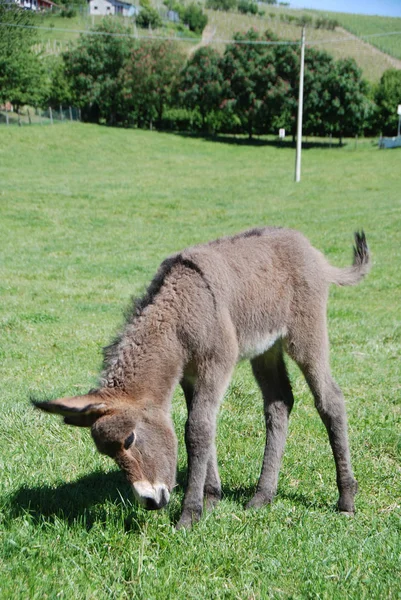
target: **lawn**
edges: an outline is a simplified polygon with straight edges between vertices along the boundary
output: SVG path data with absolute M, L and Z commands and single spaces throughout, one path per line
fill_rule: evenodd
M 302 182 L 294 184 L 294 149 L 260 142 L 250 145 L 229 139 L 206 140 L 161 133 L 65 123 L 52 127 L 2 128 L 0 140 L 0 378 L 2 385 L 0 432 L 0 599 L 83 598 L 87 599 L 242 598 L 394 599 L 401 597 L 401 427 L 400 349 L 401 331 L 399 150 L 378 150 L 376 141 L 364 140 L 341 147 L 310 147 L 303 152 Z M 98 454 L 87 430 L 64 426 L 58 418 L 36 412 L 29 404 L 29 394 L 47 398 L 83 393 L 95 385 L 103 348 L 122 324 L 123 312 L 132 294 L 140 294 L 165 256 L 186 246 L 264 223 L 299 228 L 338 266 L 350 264 L 353 231 L 364 227 L 373 257 L 372 273 L 357 288 L 331 288 L 329 306 L 332 370 L 346 397 L 352 458 L 359 489 L 354 519 L 335 513 L 337 495 L 334 466 L 326 434 L 301 374 L 289 364 L 296 399 L 275 503 L 259 511 L 245 511 L 243 507 L 254 491 L 260 471 L 264 441 L 261 399 L 247 363 L 239 364 L 220 411 L 218 429 L 218 455 L 224 494 L 221 504 L 189 532 L 173 529 L 180 513 L 186 462 L 183 440 L 185 413 L 182 392 L 176 390 L 173 413 L 180 445 L 177 487 L 166 510 L 150 513 L 136 507 L 125 480 L 111 460 Z

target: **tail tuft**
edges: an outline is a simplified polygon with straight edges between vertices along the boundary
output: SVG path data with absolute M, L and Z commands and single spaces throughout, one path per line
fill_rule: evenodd
M 342 268 L 331 267 L 330 272 L 330 281 L 340 286 L 355 285 L 370 271 L 370 255 L 364 231 L 359 232 L 355 232 L 354 237 L 355 241 L 353 263 L 351 267 Z
M 364 231 L 359 232 L 355 232 L 354 237 L 355 241 L 354 252 L 354 257 L 353 266 L 360 268 L 369 264 L 370 260 L 369 251 Z

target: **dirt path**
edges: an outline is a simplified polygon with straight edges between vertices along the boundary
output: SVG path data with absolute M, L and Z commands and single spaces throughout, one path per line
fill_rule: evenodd
M 190 55 L 191 55 L 196 52 L 199 48 L 207 45 L 212 42 L 214 37 L 216 33 L 216 27 L 209 24 L 207 24 L 202 33 L 202 38 L 200 42 L 196 45 L 191 48 Z

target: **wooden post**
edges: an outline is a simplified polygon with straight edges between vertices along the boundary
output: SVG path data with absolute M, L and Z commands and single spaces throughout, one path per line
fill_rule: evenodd
M 6 106 L 6 110 L 5 108 L 6 116 L 6 125 L 9 125 L 9 119 L 7 105 Z
M 60 103 L 60 109 L 59 107 L 60 113 L 60 120 L 63 121 L 63 117 L 62 106 Z
M 53 125 L 53 118 L 52 109 L 53 108 L 49 107 L 49 111 L 50 121 L 51 125 Z
M 29 109 L 28 107 L 27 111 L 29 124 L 31 125 L 32 123 Z
M 69 111 L 70 121 L 73 121 L 72 110 L 71 106 L 69 106 Z

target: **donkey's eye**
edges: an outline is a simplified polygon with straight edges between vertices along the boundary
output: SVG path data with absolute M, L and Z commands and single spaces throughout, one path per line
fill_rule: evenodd
M 135 433 L 133 432 L 125 439 L 124 443 L 124 447 L 126 450 L 134 443 L 135 439 Z

